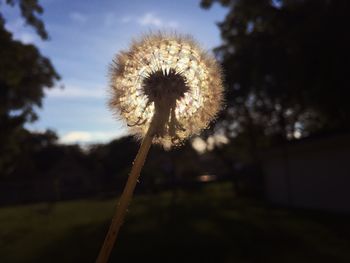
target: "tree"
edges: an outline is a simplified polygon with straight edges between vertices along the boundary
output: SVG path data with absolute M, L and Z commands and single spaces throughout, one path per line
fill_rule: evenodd
M 214 2 L 218 2 L 229 9 L 228 13 L 224 20 L 219 25 L 223 42 L 215 51 L 224 68 L 225 80 L 227 88 L 227 107 L 219 123 L 220 128 L 226 130 L 228 136 L 235 136 L 239 133 L 250 133 L 254 143 L 259 136 L 276 135 L 283 140 L 302 136 L 321 131 L 350 130 L 350 107 L 346 96 L 349 83 L 347 73 L 349 39 L 346 25 L 348 20 L 349 6 L 346 0 L 300 0 L 296 1 L 284 0 L 201 0 L 202 7 L 209 8 Z
M 0 175 L 5 175 L 11 173 L 14 168 L 14 161 L 17 155 L 20 151 L 19 141 L 21 136 L 25 133 L 23 125 L 27 122 L 32 122 L 36 120 L 37 116 L 35 112 L 35 107 L 41 107 L 45 88 L 53 88 L 55 81 L 59 80 L 59 76 L 52 65 L 49 59 L 41 55 L 39 51 L 34 45 L 21 43 L 20 41 L 14 40 L 12 34 L 5 29 L 5 21 L 0 11 L 0 72 Z M 18 5 L 22 15 L 27 24 L 35 28 L 40 37 L 44 40 L 48 38 L 43 22 L 36 16 L 44 11 L 37 0 L 7 0 L 6 3 L 12 6 Z

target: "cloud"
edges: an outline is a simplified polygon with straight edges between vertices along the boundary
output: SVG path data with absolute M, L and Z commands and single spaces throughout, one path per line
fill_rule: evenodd
M 63 88 L 57 88 L 51 89 L 46 91 L 46 95 L 49 97 L 54 98 L 66 98 L 70 99 L 83 98 L 105 98 L 107 95 L 106 89 L 101 87 L 91 88 L 84 88 L 77 86 L 72 86 L 70 85 Z
M 174 21 L 170 21 L 168 24 L 169 27 L 175 28 L 179 27 L 179 26 L 178 22 Z
M 110 12 L 106 14 L 105 13 L 104 20 L 104 26 L 108 27 L 113 25 L 116 21 L 116 17 L 114 13 Z
M 132 22 L 136 19 L 134 17 L 130 16 L 124 16 L 121 20 L 122 23 L 127 23 Z
M 78 12 L 73 12 L 69 14 L 70 19 L 75 22 L 82 24 L 86 22 L 87 21 L 87 17 L 84 15 Z
M 17 38 L 22 42 L 26 44 L 30 44 L 33 43 L 33 44 L 37 42 L 37 37 L 33 33 L 25 32 L 19 32 L 21 33 L 17 33 Z
M 156 26 L 158 27 L 163 26 L 164 22 L 159 18 L 152 13 L 147 13 L 144 15 L 138 20 L 139 24 L 143 25 L 144 26 L 150 25 L 152 26 Z
M 59 142 L 65 144 L 73 144 L 77 143 L 81 144 L 96 143 L 104 143 L 112 140 L 113 139 L 120 137 L 125 134 L 122 133 L 124 132 L 116 131 L 111 132 L 97 131 L 71 131 L 66 133 L 62 136 L 60 136 Z
M 137 25 L 145 26 L 164 27 L 170 27 L 175 28 L 179 26 L 178 22 L 176 21 L 169 20 L 165 20 L 156 15 L 155 13 L 151 12 L 147 12 L 140 17 L 134 16 L 124 16 L 121 20 L 122 23 L 128 23 L 133 22 L 139 24 Z
M 14 39 L 18 40 L 25 44 L 34 44 L 40 46 L 41 46 L 43 42 L 41 41 L 39 37 L 36 33 L 32 32 L 32 29 L 28 27 L 25 27 L 25 22 L 21 19 L 19 18 L 6 22 L 5 28 L 9 31 L 12 32 Z

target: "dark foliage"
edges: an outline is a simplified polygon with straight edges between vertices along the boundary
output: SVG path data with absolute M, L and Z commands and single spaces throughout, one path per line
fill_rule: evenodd
M 41 107 L 45 88 L 52 88 L 59 77 L 49 59 L 41 55 L 39 51 L 34 45 L 21 43 L 20 41 L 14 40 L 12 34 L 5 29 L 5 22 L 0 9 L 0 55 L 1 59 L 0 72 L 0 176 L 5 176 L 11 174 L 14 170 L 15 162 L 22 147 L 19 142 L 25 140 L 27 132 L 23 129 L 24 123 L 36 120 L 37 116 L 35 112 L 35 107 Z M 48 39 L 43 22 L 35 15 L 44 12 L 36 0 L 21 0 L 17 1 L 9 0 L 6 3 L 13 6 L 18 5 L 22 15 L 26 23 L 34 27 L 38 33 L 43 39 Z
M 202 7 L 209 8 L 212 4 L 217 2 L 228 8 L 228 13 L 224 20 L 218 24 L 224 42 L 214 51 L 223 64 L 227 89 L 227 108 L 222 115 L 219 127 L 225 130 L 230 137 L 235 137 L 239 134 L 245 133 L 259 141 L 259 136 L 276 136 L 284 140 L 326 131 L 349 130 L 350 116 L 350 107 L 347 101 L 348 95 L 349 81 L 347 75 L 349 60 L 349 32 L 346 26 L 349 12 L 349 2 L 344 0 L 305 0 L 295 1 L 281 0 L 277 1 L 265 0 L 202 0 Z

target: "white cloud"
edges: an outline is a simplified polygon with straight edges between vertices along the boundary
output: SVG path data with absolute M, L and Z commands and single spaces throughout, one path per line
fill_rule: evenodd
M 54 98 L 67 98 L 71 99 L 80 98 L 104 98 L 107 96 L 107 92 L 105 88 L 100 87 L 92 88 L 84 88 L 77 86 L 73 86 L 69 85 L 63 88 L 54 88 L 46 91 L 46 95 L 49 97 Z
M 121 20 L 122 23 L 127 23 L 131 22 L 135 20 L 136 19 L 131 16 L 124 16 Z
M 136 16 L 124 16 L 121 20 L 122 23 L 132 23 L 130 22 L 137 23 L 138 25 L 145 26 L 164 27 L 168 27 L 177 28 L 179 25 L 177 21 L 163 19 L 152 12 L 147 12 L 140 17 Z
M 112 26 L 116 21 L 116 17 L 114 13 L 110 12 L 106 14 L 105 13 L 104 21 L 104 25 L 107 27 Z
M 8 31 L 12 32 L 14 39 L 18 40 L 25 44 L 33 44 L 41 46 L 42 42 L 39 37 L 35 32 L 33 32 L 32 28 L 26 27 L 25 28 L 25 24 L 23 20 L 19 18 L 16 19 L 8 22 L 7 21 L 5 27 Z
M 168 24 L 169 27 L 175 28 L 179 27 L 179 26 L 178 22 L 174 21 L 170 21 Z
M 87 17 L 85 15 L 78 12 L 73 12 L 69 14 L 70 19 L 75 22 L 77 22 L 81 24 L 85 23 L 87 21 Z
M 18 39 L 22 42 L 26 44 L 35 43 L 37 41 L 36 37 L 33 33 L 25 32 L 21 32 L 17 34 Z
M 61 138 L 60 137 L 60 142 L 65 143 L 72 143 L 86 141 L 91 140 L 91 134 L 87 132 L 79 131 L 74 131 L 66 134 Z
M 95 131 L 70 131 L 61 136 L 60 137 L 59 142 L 65 144 L 69 144 L 78 143 L 82 144 L 95 143 L 104 143 L 121 136 L 124 135 L 123 132 L 117 131 L 113 132 Z
M 152 13 L 147 13 L 144 15 L 138 20 L 139 24 L 140 24 L 144 26 L 150 25 L 151 26 L 156 26 L 158 27 L 163 26 L 164 22 L 158 17 L 156 16 Z

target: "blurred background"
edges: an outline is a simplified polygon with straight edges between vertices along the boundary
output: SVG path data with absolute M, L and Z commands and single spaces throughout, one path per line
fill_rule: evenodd
M 35 262 L 94 262 L 140 143 L 128 135 L 125 125 L 114 117 L 107 109 L 108 66 L 117 52 L 127 48 L 132 39 L 151 31 L 174 31 L 192 35 L 205 49 L 214 54 L 223 67 L 225 87 L 225 106 L 218 118 L 202 135 L 189 139 L 183 147 L 166 151 L 153 145 L 110 262 L 318 262 L 350 262 L 350 153 L 349 30 L 347 25 L 350 3 L 345 0 L 231 0 L 125 1 L 9 0 L 0 0 L 0 263 Z

